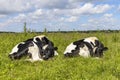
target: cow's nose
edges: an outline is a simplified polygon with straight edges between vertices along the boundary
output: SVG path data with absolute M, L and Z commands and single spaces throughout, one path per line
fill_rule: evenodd
M 48 60 L 50 58 L 47 57 L 43 57 L 44 60 Z
M 14 60 L 14 56 L 10 54 L 10 55 L 7 56 L 12 60 Z

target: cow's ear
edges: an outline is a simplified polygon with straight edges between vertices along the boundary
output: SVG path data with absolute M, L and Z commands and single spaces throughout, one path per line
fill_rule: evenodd
M 100 44 L 101 43 L 97 40 L 95 40 L 95 46 L 99 46 Z
M 54 47 L 54 50 L 58 50 L 58 48 L 56 47 Z
M 108 47 L 104 47 L 103 50 L 104 51 L 108 50 Z
M 30 42 L 28 46 L 29 47 L 34 46 L 33 42 Z
M 84 39 L 80 40 L 73 42 L 74 45 L 81 45 L 79 44 L 83 43 Z
M 43 43 L 48 44 L 49 42 L 49 40 L 45 37 L 43 37 L 42 40 Z
M 36 40 L 37 42 L 41 42 L 39 38 L 36 38 Z

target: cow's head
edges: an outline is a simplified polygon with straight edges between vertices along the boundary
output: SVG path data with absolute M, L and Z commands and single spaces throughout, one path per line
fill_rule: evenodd
M 54 46 L 52 42 L 48 42 L 50 43 L 44 46 L 46 47 L 43 49 L 43 58 L 44 60 L 48 60 L 48 59 L 53 57 L 55 55 L 55 51 L 59 48 L 55 47 Z
M 40 50 L 40 54 L 43 59 L 46 60 L 47 60 L 55 55 L 55 50 L 57 50 L 57 47 L 54 47 L 53 41 L 52 43 L 45 35 L 40 35 L 42 36 L 38 36 L 34 37 L 34 40 L 38 46 L 38 47 L 42 47 L 42 50 Z
M 103 56 L 103 52 L 109 49 L 106 47 L 104 47 L 103 43 L 99 42 L 101 41 L 96 40 L 95 43 L 96 45 L 94 49 L 94 56 L 97 57 L 102 57 Z

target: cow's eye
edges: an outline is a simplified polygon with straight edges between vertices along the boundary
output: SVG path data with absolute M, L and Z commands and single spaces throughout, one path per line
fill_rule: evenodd
M 42 55 L 44 52 L 45 51 L 41 51 Z

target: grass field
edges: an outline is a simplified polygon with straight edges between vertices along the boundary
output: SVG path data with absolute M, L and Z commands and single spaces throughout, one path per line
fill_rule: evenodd
M 45 35 L 50 39 L 50 40 L 54 42 L 55 46 L 59 47 L 58 48 L 58 50 L 59 56 L 57 56 L 48 61 L 38 62 L 33 63 L 24 61 L 24 58 L 20 59 L 22 60 L 11 61 L 8 57 L 8 55 L 13 47 L 18 43 L 32 37 L 37 35 L 41 35 L 41 33 L 30 33 L 26 35 L 21 33 L 16 33 L 18 34 L 12 33 L 1 33 L 0 36 L 0 80 L 120 80 L 120 33 L 111 33 L 98 32 L 94 33 L 49 33 Z M 63 53 L 67 45 L 76 40 L 84 38 L 90 36 L 94 36 L 98 37 L 100 41 L 104 43 L 104 45 L 108 47 L 109 49 L 110 50 L 106 51 L 104 56 L 102 59 L 86 58 L 81 57 L 65 58 L 63 55 Z

